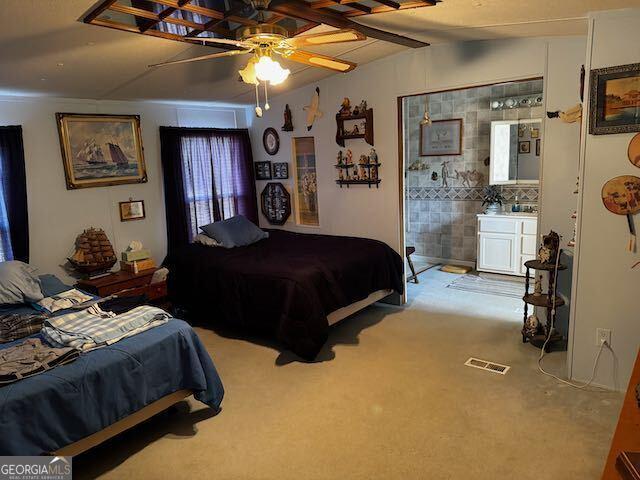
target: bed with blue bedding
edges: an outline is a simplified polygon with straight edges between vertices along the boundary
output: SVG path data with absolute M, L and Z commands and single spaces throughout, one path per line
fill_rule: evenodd
M 182 390 L 193 392 L 195 398 L 214 409 L 219 409 L 224 392 L 221 381 L 210 357 L 196 334 L 188 324 L 178 319 L 172 319 L 165 324 L 124 339 L 111 345 L 84 352 L 73 362 L 5 386 L 0 387 L 0 455 L 36 455 L 58 451 L 101 431 L 154 403 Z M 43 276 L 43 292 L 48 285 L 48 296 L 70 288 L 61 284 L 51 287 L 56 281 Z M 4 307 L 3 312 L 26 312 L 31 307 L 21 306 L 8 309 Z M 0 345 L 2 350 L 25 339 Z

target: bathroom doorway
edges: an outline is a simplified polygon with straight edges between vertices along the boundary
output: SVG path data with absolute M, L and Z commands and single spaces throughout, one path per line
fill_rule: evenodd
M 499 194 L 502 204 L 498 213 L 513 219 L 512 209 L 536 222 L 539 172 L 543 131 L 544 97 L 542 77 L 516 81 L 405 96 L 398 99 L 399 117 L 399 149 L 403 165 L 401 174 L 403 181 L 402 197 L 405 252 L 407 256 L 408 298 L 435 283 L 460 282 L 464 274 L 448 274 L 443 277 L 440 270 L 443 265 L 468 268 L 471 275 L 478 276 L 477 268 L 483 271 L 480 276 L 503 275 L 505 281 L 520 279 L 520 263 L 536 245 L 535 234 L 517 254 L 513 249 L 522 238 L 490 242 L 483 236 L 481 215 L 484 211 L 483 198 L 490 183 Z

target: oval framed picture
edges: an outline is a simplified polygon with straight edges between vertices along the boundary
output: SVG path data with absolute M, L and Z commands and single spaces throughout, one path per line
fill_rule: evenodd
M 270 127 L 264 130 L 263 137 L 263 145 L 267 153 L 271 155 L 275 155 L 279 149 L 279 136 L 277 132 L 274 128 Z
M 628 157 L 631 163 L 635 166 L 640 168 L 640 132 L 634 136 L 629 145 L 628 150 Z

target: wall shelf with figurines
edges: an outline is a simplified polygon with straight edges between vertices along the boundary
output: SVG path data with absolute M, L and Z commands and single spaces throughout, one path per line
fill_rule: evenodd
M 346 139 L 363 139 L 370 145 L 374 146 L 373 121 L 373 109 L 369 108 L 365 99 L 358 105 L 352 108 L 349 98 L 345 97 L 342 102 L 340 110 L 336 115 L 337 130 L 336 135 L 336 143 L 344 148 Z
M 353 162 L 352 154 L 351 150 L 347 150 L 344 156 L 342 151 L 339 151 L 335 167 L 338 172 L 338 178 L 336 182 L 341 187 L 346 184 L 347 188 L 351 185 L 368 185 L 369 189 L 373 184 L 378 188 L 381 181 L 379 177 L 379 168 L 382 164 L 378 161 L 378 156 L 374 148 L 372 147 L 369 155 L 361 155 L 357 164 Z

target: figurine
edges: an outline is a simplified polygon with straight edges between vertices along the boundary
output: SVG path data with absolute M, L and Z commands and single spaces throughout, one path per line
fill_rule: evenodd
M 292 114 L 290 108 L 288 104 L 285 105 L 284 116 L 284 124 L 282 127 L 282 131 L 293 131 L 294 129 L 292 122 Z
M 538 297 L 542 295 L 542 274 L 541 274 L 535 278 L 535 284 L 533 296 L 534 296 Z
M 373 165 L 372 167 L 371 165 L 369 176 L 370 174 L 370 180 L 376 181 L 377 179 L 378 181 L 378 167 L 377 165 Z
M 380 163 L 378 161 L 378 156 L 376 151 L 375 148 L 371 148 L 369 156 L 369 163 L 378 165 L 376 164 Z
M 350 101 L 348 97 L 344 97 L 344 98 L 342 102 L 341 107 L 339 111 L 339 115 L 345 117 L 347 117 L 351 116 L 351 110 Z
M 368 107 L 366 100 L 362 100 L 359 106 L 359 110 L 360 114 L 365 114 Z
M 346 154 L 346 159 L 345 163 L 348 165 L 353 164 L 353 160 L 352 155 L 353 157 L 352 151 L 349 149 L 347 149 Z
M 340 168 L 338 169 L 339 171 L 339 180 L 344 180 L 344 169 Z
M 538 256 L 539 260 L 543 263 L 555 263 L 558 254 L 559 246 L 560 241 L 559 236 L 556 232 L 550 231 L 549 235 L 544 235 L 542 244 L 538 252 Z
M 341 150 L 340 150 L 337 157 L 337 165 L 343 165 L 343 155 Z
M 320 92 L 319 87 L 316 87 L 314 94 L 312 96 L 311 101 L 309 105 L 303 107 L 303 110 L 307 112 L 307 116 L 306 121 L 307 130 L 310 131 L 316 118 L 320 118 L 323 116 L 323 112 L 319 110 L 319 96 Z
M 358 116 L 361 113 L 358 105 L 356 105 L 353 109 L 352 115 L 354 116 Z
M 525 324 L 523 328 L 523 336 L 530 338 L 538 333 L 540 323 L 538 319 L 535 315 L 530 315 L 527 319 Z
M 365 169 L 365 165 L 369 164 L 369 160 L 367 156 L 363 154 L 363 155 L 360 156 L 359 161 L 359 168 L 358 166 L 359 173 L 359 177 L 364 180 L 367 179 L 367 175 Z
M 448 187 L 448 179 L 449 175 L 448 166 L 450 162 L 449 160 L 445 160 L 441 163 L 441 167 L 442 187 Z

